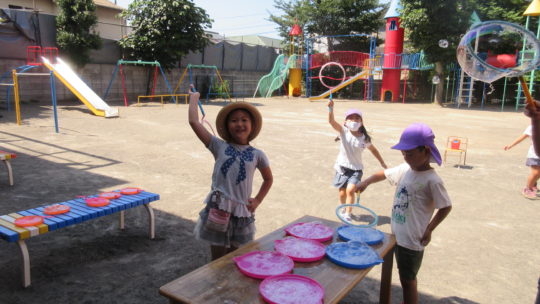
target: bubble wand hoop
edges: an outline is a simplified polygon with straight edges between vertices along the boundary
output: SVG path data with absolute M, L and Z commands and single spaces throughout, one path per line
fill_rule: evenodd
M 344 223 L 348 225 L 357 227 L 362 228 L 370 228 L 378 224 L 378 215 L 372 210 L 360 204 L 360 191 L 357 191 L 356 194 L 357 196 L 355 204 L 342 204 L 336 208 L 336 216 Z M 368 224 L 359 224 L 355 222 L 360 222 L 360 220 L 356 219 L 356 214 L 363 214 L 361 217 L 365 216 L 366 211 L 370 214 L 366 216 L 373 216 L 373 221 Z M 352 215 L 351 220 L 347 220 L 344 216 L 345 212 L 341 212 L 347 210 L 347 208 L 351 208 L 351 213 Z
M 536 109 L 536 105 L 531 95 L 523 75 L 537 68 L 540 64 L 540 42 L 533 33 L 518 25 L 503 21 L 490 21 L 480 23 L 474 26 L 463 36 L 457 49 L 457 57 L 459 64 L 464 72 L 472 78 L 485 82 L 490 83 L 504 77 L 516 77 L 518 78 L 526 98 L 526 102 L 529 107 Z M 516 51 L 521 47 L 521 52 Z

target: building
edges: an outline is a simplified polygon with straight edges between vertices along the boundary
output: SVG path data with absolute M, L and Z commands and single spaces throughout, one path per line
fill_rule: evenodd
M 118 40 L 129 32 L 129 28 L 126 24 L 126 22 L 118 15 L 125 9 L 107 0 L 94 0 L 96 7 L 96 15 L 98 18 L 98 23 L 96 27 L 96 30 L 102 38 L 116 40 Z M 58 7 L 55 0 L 0 0 L 0 8 L 6 8 L 11 9 L 36 11 L 41 14 L 52 15 L 58 15 Z

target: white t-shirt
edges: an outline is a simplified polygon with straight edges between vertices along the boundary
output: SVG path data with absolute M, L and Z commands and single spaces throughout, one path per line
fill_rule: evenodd
M 420 251 L 425 248 L 420 242 L 423 235 L 436 209 L 452 206 L 448 195 L 442 180 L 433 169 L 425 171 L 413 171 L 408 164 L 404 163 L 396 167 L 385 170 L 384 174 L 391 184 L 397 185 L 392 210 L 392 217 L 391 224 L 393 233 L 395 234 L 398 245 L 413 250 Z
M 347 127 L 343 126 L 339 135 L 340 139 L 340 150 L 337 159 L 335 163 L 334 168 L 337 172 L 343 173 L 341 167 L 348 168 L 354 170 L 363 170 L 362 155 L 363 151 L 371 145 L 371 143 L 367 142 L 364 134 L 358 137 L 352 134 L 350 130 Z
M 539 159 L 538 155 L 535 152 L 533 145 L 531 143 L 531 146 L 530 146 L 527 154 L 527 158 L 534 158 Z M 525 129 L 524 134 L 528 136 L 531 140 L 532 142 L 532 126 L 530 125 Z

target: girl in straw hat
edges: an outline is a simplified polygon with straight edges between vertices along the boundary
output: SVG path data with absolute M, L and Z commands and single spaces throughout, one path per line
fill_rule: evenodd
M 236 249 L 241 245 L 253 240 L 255 231 L 254 219 L 254 212 L 264 199 L 272 185 L 273 178 L 268 159 L 264 152 L 253 147 L 249 144 L 260 132 L 262 124 L 262 117 L 258 110 L 250 104 L 243 102 L 231 103 L 221 109 L 216 120 L 217 131 L 221 139 L 211 134 L 199 120 L 197 108 L 200 94 L 196 92 L 190 92 L 190 99 L 188 116 L 190 126 L 198 137 L 214 156 L 215 162 L 212 177 L 211 190 L 204 202 L 206 206 L 200 213 L 200 217 L 194 231 L 196 238 L 210 242 L 212 261 Z M 252 197 L 252 186 L 254 174 L 256 169 L 260 171 L 263 181 L 257 194 Z

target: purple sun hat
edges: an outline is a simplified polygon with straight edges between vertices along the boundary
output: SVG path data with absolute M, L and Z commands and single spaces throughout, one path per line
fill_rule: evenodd
M 394 145 L 391 149 L 402 150 L 410 150 L 415 148 L 419 146 L 426 146 L 430 147 L 431 151 L 431 155 L 435 162 L 440 166 L 442 162 L 440 153 L 434 143 L 435 136 L 431 128 L 427 125 L 423 123 L 413 123 L 406 128 L 402 133 L 398 144 Z
M 346 120 L 348 116 L 355 114 L 360 115 L 358 116 L 362 117 L 362 113 L 361 111 L 357 109 L 352 108 L 348 110 L 347 111 L 345 114 L 345 118 Z

